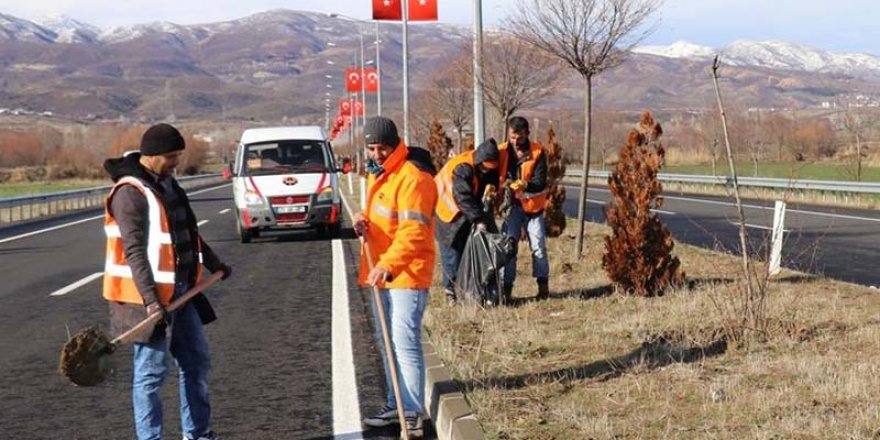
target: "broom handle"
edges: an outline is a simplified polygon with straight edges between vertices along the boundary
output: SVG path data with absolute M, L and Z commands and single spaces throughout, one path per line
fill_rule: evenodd
M 399 421 L 401 428 L 401 438 L 405 439 L 409 439 L 405 418 L 405 410 L 403 406 L 402 397 L 398 380 L 396 360 L 392 348 L 389 334 L 386 322 L 384 308 L 381 299 L 381 295 L 378 286 L 372 286 L 373 296 L 384 341 L 385 349 L 389 367 L 398 413 Z M 369 244 L 362 236 L 361 241 L 367 258 L 368 268 L 370 272 L 373 270 L 374 266 Z
M 172 301 L 165 309 L 166 312 L 172 312 L 180 307 L 193 297 L 212 285 L 225 275 L 223 271 L 219 271 L 212 274 L 207 278 L 198 283 L 193 287 L 182 295 Z M 164 314 L 160 311 L 156 311 L 150 315 L 145 319 L 110 342 L 114 345 L 123 343 L 149 326 L 153 325 L 161 319 Z

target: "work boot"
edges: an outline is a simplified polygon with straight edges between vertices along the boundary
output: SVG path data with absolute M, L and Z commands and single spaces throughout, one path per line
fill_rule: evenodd
M 539 300 L 549 299 L 549 283 L 548 278 L 537 278 L 538 294 L 537 292 L 536 299 Z
M 454 306 L 457 302 L 456 294 L 453 290 L 445 289 L 444 289 L 444 293 L 446 298 L 447 305 L 452 306 Z
M 503 304 L 508 305 L 512 302 L 512 295 L 513 285 L 511 284 L 505 284 L 503 287 Z
M 409 440 L 421 439 L 424 437 L 423 422 L 422 417 L 416 414 L 411 412 L 407 412 L 405 416 L 405 421 L 408 433 Z

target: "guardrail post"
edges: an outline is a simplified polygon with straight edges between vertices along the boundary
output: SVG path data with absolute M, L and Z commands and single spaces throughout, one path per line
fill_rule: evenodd
M 771 237 L 772 246 L 771 247 L 771 255 L 769 269 L 769 275 L 774 276 L 781 272 L 781 254 L 783 242 L 784 230 L 784 223 L 786 204 L 784 201 L 776 201 L 775 204 L 773 225 Z

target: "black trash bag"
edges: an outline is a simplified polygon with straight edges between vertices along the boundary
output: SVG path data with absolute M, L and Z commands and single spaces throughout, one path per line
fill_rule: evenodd
M 504 266 L 514 256 L 516 242 L 503 234 L 483 231 L 473 227 L 463 251 L 456 278 L 458 294 L 460 298 L 465 298 L 470 301 L 482 304 L 498 304 L 501 276 L 501 272 Z

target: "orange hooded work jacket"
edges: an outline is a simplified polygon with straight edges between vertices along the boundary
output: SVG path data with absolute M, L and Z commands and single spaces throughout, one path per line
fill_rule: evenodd
M 368 222 L 364 239 L 369 246 L 375 266 L 390 271 L 392 280 L 379 285 L 384 288 L 428 289 L 432 283 L 435 255 L 433 211 L 437 201 L 437 190 L 431 175 L 407 160 L 408 149 L 402 140 L 383 164 L 384 172 L 377 177 L 371 174 L 368 178 L 368 190 L 367 202 L 364 212 Z M 365 287 L 369 268 L 366 252 L 362 248 L 359 283 Z

